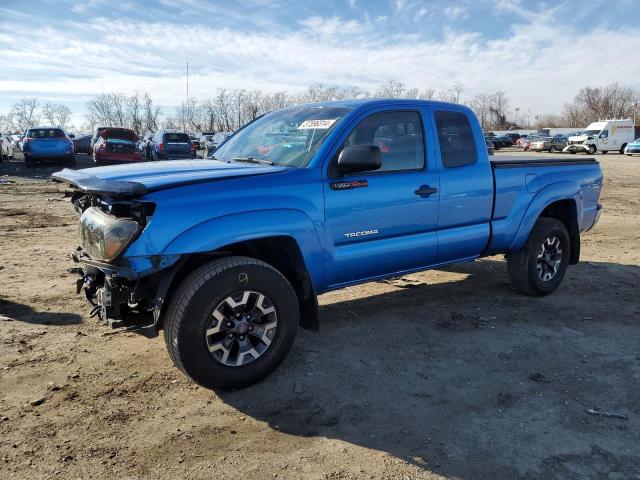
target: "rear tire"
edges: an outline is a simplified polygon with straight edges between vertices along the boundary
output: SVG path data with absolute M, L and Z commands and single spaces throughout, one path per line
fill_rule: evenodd
M 525 245 L 519 252 L 507 254 L 508 270 L 508 276 L 513 286 L 521 293 L 532 296 L 542 296 L 550 294 L 559 286 L 568 268 L 570 257 L 570 239 L 569 234 L 564 224 L 557 219 L 542 217 L 537 220 Z
M 164 318 L 164 333 L 167 350 L 174 364 L 195 382 L 207 388 L 228 390 L 243 388 L 262 380 L 275 370 L 283 360 L 293 344 L 299 320 L 298 302 L 294 289 L 281 273 L 266 263 L 252 258 L 233 256 L 223 258 L 207 263 L 190 274 L 177 289 L 171 300 Z
M 626 143 L 622 145 L 619 151 L 620 154 L 624 154 L 625 149 L 627 145 Z

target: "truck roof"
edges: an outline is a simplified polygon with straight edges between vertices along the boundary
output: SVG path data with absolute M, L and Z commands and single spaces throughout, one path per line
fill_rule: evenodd
M 460 104 L 431 100 L 424 100 L 404 98 L 368 98 L 364 99 L 357 99 L 334 101 L 320 102 L 297 105 L 287 108 L 296 108 L 302 106 L 312 106 L 341 107 L 355 109 L 360 109 L 370 107 L 389 105 L 397 105 L 401 106 L 412 105 L 436 106 L 449 108 L 453 107 L 470 111 L 468 107 Z

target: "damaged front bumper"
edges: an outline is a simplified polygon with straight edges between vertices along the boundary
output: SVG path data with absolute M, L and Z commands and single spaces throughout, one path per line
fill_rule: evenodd
M 561 150 L 565 153 L 575 153 L 582 152 L 589 153 L 589 147 L 588 145 L 580 144 L 572 144 L 565 147 Z
M 117 264 L 111 264 L 93 260 L 79 248 L 71 254 L 73 261 L 84 265 L 68 270 L 78 275 L 76 283 L 77 294 L 83 292 L 91 307 L 90 317 L 96 317 L 112 328 L 123 328 L 129 331 L 134 331 L 149 337 L 157 336 L 161 310 L 167 291 L 179 264 L 180 255 L 147 257 L 131 259 Z

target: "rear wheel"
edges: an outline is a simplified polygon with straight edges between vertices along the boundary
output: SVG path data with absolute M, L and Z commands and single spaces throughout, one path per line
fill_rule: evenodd
M 624 154 L 625 149 L 627 145 L 626 143 L 622 145 L 619 151 L 620 154 Z
M 559 286 L 568 268 L 570 256 L 570 240 L 568 232 L 563 223 L 558 220 L 552 218 L 540 217 L 533 228 L 525 246 L 518 252 L 507 255 L 509 279 L 514 287 L 523 294 L 534 296 L 543 296 L 552 292 Z
M 298 301 L 293 288 L 283 275 L 268 264 L 252 258 L 234 256 L 216 260 L 204 265 L 189 275 L 173 295 L 164 320 L 164 332 L 167 349 L 175 365 L 196 382 L 208 388 L 233 389 L 242 388 L 258 382 L 273 372 L 282 361 L 292 346 L 299 321 Z

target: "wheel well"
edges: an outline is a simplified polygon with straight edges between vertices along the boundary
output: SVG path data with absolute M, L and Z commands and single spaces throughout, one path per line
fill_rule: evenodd
M 554 202 L 545 208 L 539 216 L 557 219 L 563 223 L 567 229 L 569 233 L 571 245 L 570 256 L 570 264 L 574 264 L 578 263 L 580 254 L 580 237 L 579 228 L 577 220 L 577 211 L 576 204 L 574 200 L 567 199 Z
M 230 244 L 211 252 L 190 255 L 184 259 L 175 271 L 167 288 L 167 294 L 163 302 L 162 311 L 171 299 L 171 295 L 182 281 L 194 270 L 206 262 L 222 257 L 232 255 L 245 256 L 264 261 L 272 266 L 285 276 L 295 290 L 300 307 L 300 326 L 313 331 L 317 331 L 319 326 L 319 312 L 317 299 L 311 278 L 308 272 L 301 252 L 297 243 L 291 236 L 273 236 Z M 161 321 L 162 315 L 157 316 Z M 164 296 L 162 292 L 159 292 L 160 296 Z

